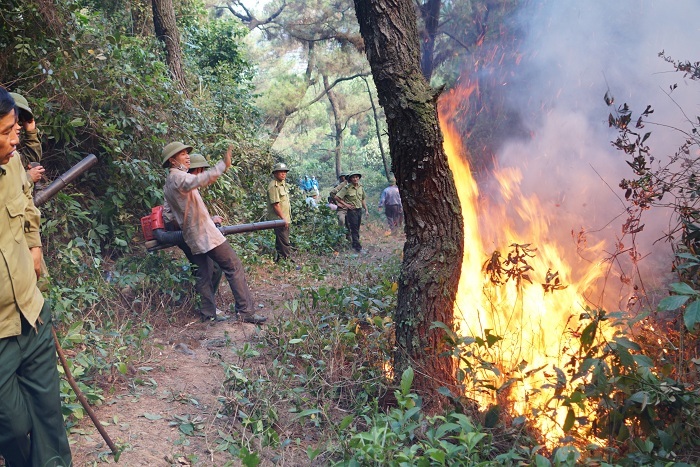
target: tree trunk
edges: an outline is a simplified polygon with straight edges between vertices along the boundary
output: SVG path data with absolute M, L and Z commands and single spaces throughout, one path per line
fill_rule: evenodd
M 325 91 L 332 109 L 333 121 L 333 125 L 335 144 L 334 152 L 336 171 L 336 178 L 340 177 L 341 169 L 341 158 L 343 142 L 343 126 L 341 122 L 341 113 L 335 92 L 330 87 L 328 77 L 324 74 L 322 78 Z
M 424 22 L 424 28 L 421 32 L 421 44 L 422 48 L 421 59 L 421 70 L 427 81 L 430 82 L 434 69 L 434 59 L 435 39 L 439 25 L 440 12 L 441 6 L 441 0 L 429 0 L 420 7 L 420 12 Z
M 182 54 L 179 39 L 179 34 L 176 23 L 174 6 L 172 0 L 152 0 L 153 19 L 156 37 L 164 43 L 166 51 L 166 59 L 173 78 L 182 91 L 186 91 L 187 88 L 182 63 Z
M 445 332 L 439 328 L 431 328 L 432 323 L 438 321 L 453 329 L 453 309 L 460 273 L 463 251 L 463 224 L 460 205 L 453 177 L 444 151 L 437 113 L 437 92 L 431 88 L 421 71 L 416 13 L 411 0 L 353 0 L 381 105 L 386 115 L 392 164 L 402 198 L 406 225 L 406 240 L 398 293 L 398 303 L 395 315 L 397 349 L 393 357 L 395 377 L 399 379 L 403 370 L 410 366 L 415 372 L 414 389 L 424 396 L 426 401 L 444 403 L 437 391 L 441 385 L 456 390 L 456 362 L 451 356 L 442 354 L 447 350 L 444 342 Z
M 316 54 L 314 44 L 315 43 L 310 41 L 305 43 L 306 48 L 307 46 L 308 58 L 305 74 L 304 87 L 300 89 L 298 93 L 299 99 L 294 105 L 284 109 L 284 112 L 275 119 L 272 126 L 273 128 L 269 139 L 271 147 L 275 143 L 286 123 L 288 117 L 299 110 L 299 106 L 307 92 L 309 87 L 313 84 L 313 72 L 316 67 Z

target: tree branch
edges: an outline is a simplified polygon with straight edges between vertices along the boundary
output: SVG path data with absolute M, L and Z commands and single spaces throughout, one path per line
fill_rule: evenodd
M 345 81 L 349 81 L 359 77 L 365 77 L 370 76 L 371 72 L 364 72 L 346 77 L 342 77 L 335 80 L 329 87 L 325 89 L 316 97 L 311 101 L 305 104 L 298 107 L 295 111 L 299 111 L 309 107 L 317 102 L 327 94 L 327 92 L 334 88 L 338 83 Z

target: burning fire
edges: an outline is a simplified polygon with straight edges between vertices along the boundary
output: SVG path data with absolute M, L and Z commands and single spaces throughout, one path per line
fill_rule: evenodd
M 485 410 L 489 405 L 507 403 L 512 413 L 522 415 L 534 421 L 549 444 L 556 442 L 563 434 L 561 427 L 567 414 L 567 407 L 555 407 L 554 387 L 544 381 L 544 376 L 555 376 L 555 368 L 565 368 L 565 351 L 579 346 L 577 337 L 570 331 L 577 328 L 579 315 L 588 307 L 596 307 L 587 298 L 605 272 L 604 264 L 587 262 L 578 256 L 570 227 L 564 233 L 553 231 L 550 219 L 555 216 L 555 205 L 543 205 L 536 195 L 525 195 L 519 190 L 523 175 L 517 168 L 495 168 L 493 174 L 494 185 L 487 195 L 481 194 L 462 150 L 461 140 L 445 121 L 454 110 L 451 98 L 440 107 L 442 132 L 445 138 L 444 147 L 455 178 L 464 220 L 464 257 L 455 306 L 455 316 L 463 335 L 492 341 L 480 348 L 482 359 L 495 364 L 495 376 L 483 370 L 471 374 L 472 380 L 483 378 L 493 385 L 466 384 L 470 389 L 469 397 L 477 401 Z M 602 243 L 587 248 L 602 258 Z

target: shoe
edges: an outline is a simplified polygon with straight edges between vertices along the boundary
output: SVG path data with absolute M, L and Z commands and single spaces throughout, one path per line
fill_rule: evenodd
M 242 313 L 238 313 L 237 316 L 239 321 L 242 321 L 247 323 L 256 324 L 262 324 L 267 321 L 267 317 L 262 316 L 257 314 Z
M 230 319 L 230 316 L 225 314 L 217 314 L 214 316 L 210 316 L 202 315 L 201 317 L 201 321 L 204 322 L 221 322 L 226 321 Z

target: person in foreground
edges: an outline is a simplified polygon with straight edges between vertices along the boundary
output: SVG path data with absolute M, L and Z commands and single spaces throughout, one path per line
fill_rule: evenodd
M 172 142 L 165 146 L 162 152 L 162 166 L 169 169 L 164 189 L 164 196 L 175 219 L 181 228 L 185 242 L 192 252 L 192 262 L 199 268 L 195 287 L 201 298 L 201 309 L 202 319 L 216 321 L 225 320 L 224 316 L 216 314 L 215 293 L 212 286 L 212 261 L 219 265 L 229 284 L 235 300 L 235 311 L 240 319 L 249 323 L 260 324 L 265 322 L 268 318 L 252 313 L 253 304 L 242 263 L 229 243 L 214 223 L 201 197 L 198 188 L 213 184 L 231 165 L 231 146 L 227 151 L 224 158 L 208 170 L 196 175 L 188 173 L 191 147 L 179 142 Z
M 210 167 L 205 157 L 200 154 L 194 153 L 190 155 L 190 167 L 188 172 L 192 174 L 197 175 L 203 172 Z M 180 231 L 181 229 L 173 215 L 167 200 L 164 200 L 163 207 L 163 218 L 166 230 L 171 231 Z M 207 258 L 212 272 L 211 281 L 211 288 L 216 295 L 222 276 L 222 272 L 218 264 Z M 192 269 L 197 281 L 199 270 L 194 263 L 192 252 L 186 243 L 182 243 L 177 246 L 182 250 L 186 257 L 194 267 Z M 221 224 L 224 220 L 219 216 L 213 216 L 212 219 L 217 226 Z M 216 308 L 216 315 L 222 315 L 226 313 L 223 310 Z
M 0 254 L 3 258 L 0 262 L 0 453 L 9 467 L 70 466 L 72 459 L 62 415 L 56 353 L 51 330 L 51 310 L 37 286 L 42 256 L 39 229 L 40 213 L 33 203 L 30 184 L 21 162 L 14 152 L 18 143 L 17 130 L 17 112 L 14 101 L 6 89 L 0 88 Z

